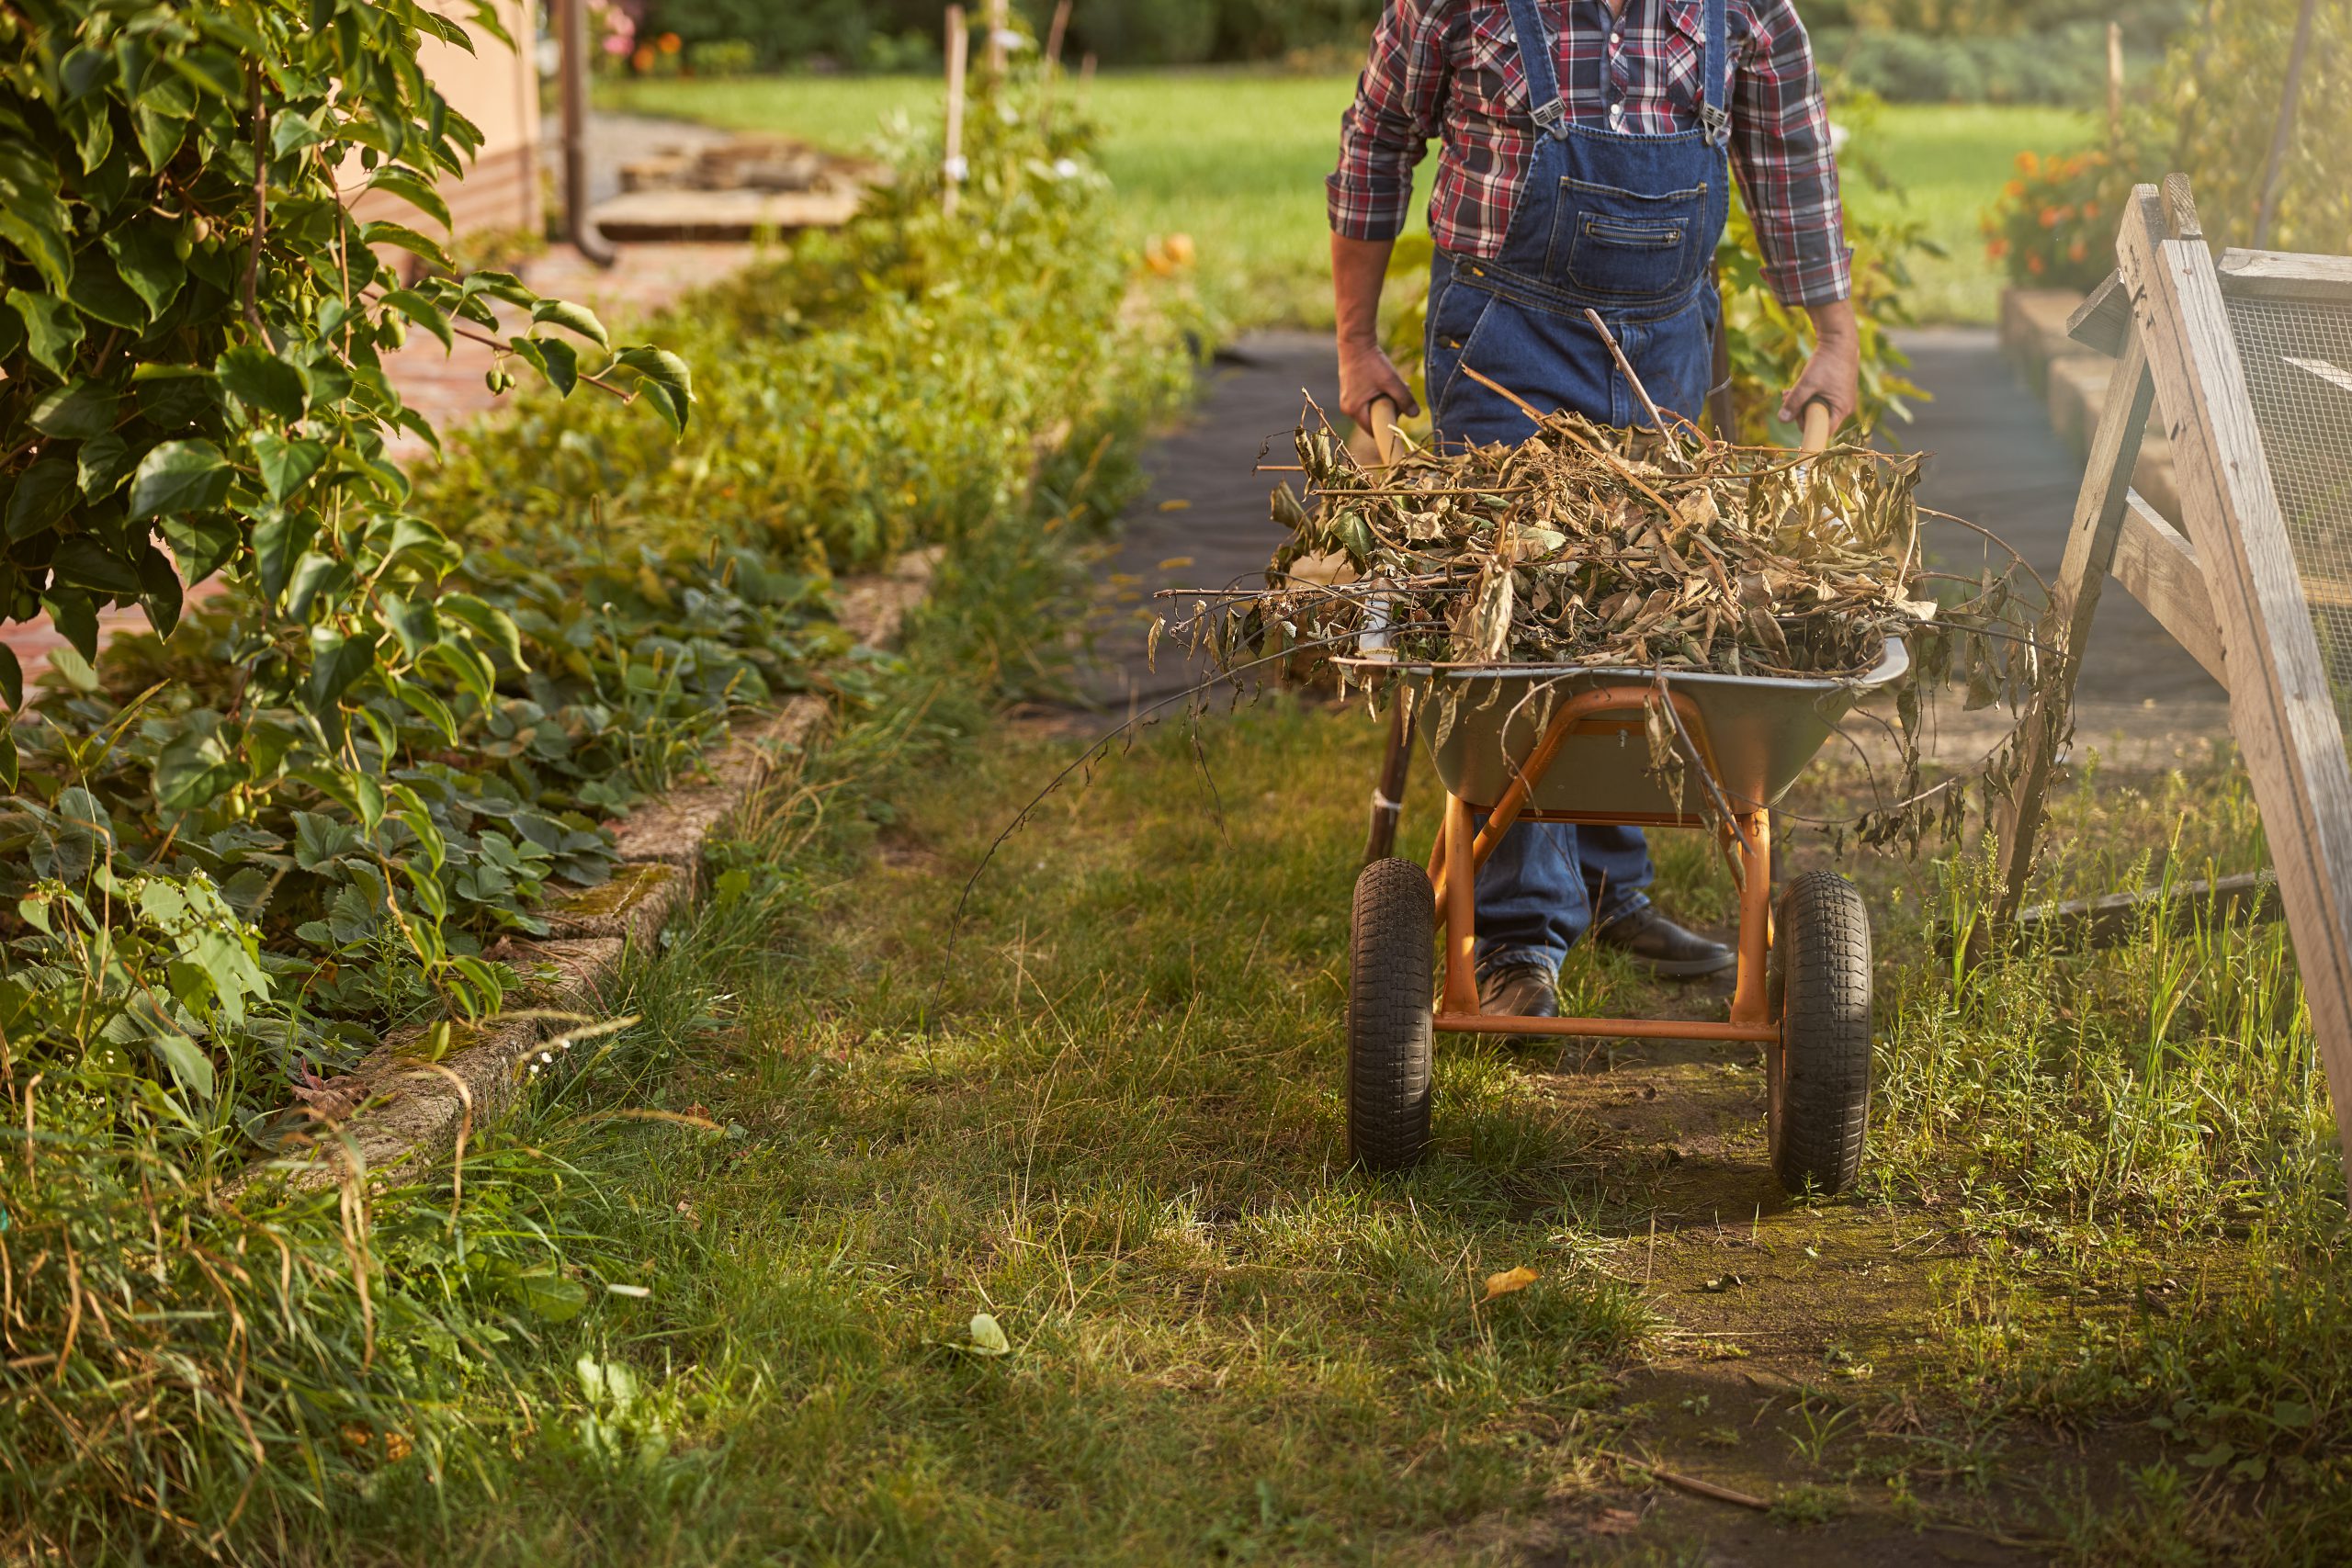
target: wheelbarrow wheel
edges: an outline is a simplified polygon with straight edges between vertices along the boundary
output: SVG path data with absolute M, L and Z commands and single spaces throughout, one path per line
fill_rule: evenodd
M 1774 1173 L 1786 1190 L 1836 1194 L 1858 1175 L 1864 1145 L 1871 1080 L 1871 953 L 1867 912 L 1860 893 L 1844 877 L 1818 870 L 1799 877 L 1782 896 L 1777 923 L 1771 992 L 1781 1027 L 1781 1041 L 1767 1050 L 1770 1146 Z
M 1350 1157 L 1371 1170 L 1401 1170 L 1419 1163 L 1430 1141 L 1433 1041 L 1431 998 L 1434 908 L 1430 877 L 1420 866 L 1402 859 L 1386 857 L 1366 865 L 1356 881 L 1352 901 L 1348 1015 L 1347 1102 Z

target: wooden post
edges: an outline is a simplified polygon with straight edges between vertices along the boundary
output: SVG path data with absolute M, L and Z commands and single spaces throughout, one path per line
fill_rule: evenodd
M 987 76 L 991 87 L 999 83 L 1004 74 L 1007 62 L 1005 41 L 1009 30 L 1008 0 L 988 0 L 986 21 L 988 32 L 985 57 Z
M 1049 73 L 1058 71 L 1061 51 L 1065 41 L 1072 7 L 1072 0 L 1058 0 L 1051 19 L 1044 54 L 1045 64 Z
M 2202 570 L 2227 657 L 2232 734 L 2239 745 L 2270 846 L 2319 1055 L 2325 1067 L 2345 1156 L 2352 1162 L 2352 768 L 2258 425 L 2214 260 L 2199 231 L 2185 178 L 2171 175 L 2160 207 L 2149 186 L 2138 187 L 2126 215 L 2119 261 L 2172 439 L 2184 523 Z
M 2112 375 L 2094 438 L 2061 570 L 2041 625 L 2041 642 L 2054 646 L 2055 670 L 2037 687 L 2020 724 L 2017 776 L 1997 831 L 2003 889 L 1996 924 L 2008 926 L 2022 906 L 2043 805 L 2058 750 L 2071 732 L 2071 699 L 2101 590 L 2113 564 L 2130 486 L 2154 400 L 2154 383 L 2137 327 L 2128 327 L 2123 353 Z
M 945 12 L 945 44 L 947 82 L 944 143 L 942 214 L 953 219 L 958 208 L 960 186 L 965 175 L 962 139 L 968 53 L 969 33 L 964 8 L 960 4 L 950 4 Z
M 2292 141 L 2303 63 L 2308 49 L 2316 0 L 2301 0 L 2293 41 L 2289 52 L 2280 106 L 2263 175 L 2251 243 L 2252 248 L 2266 249 L 2276 211 L 2277 191 L 2284 159 Z
M 2110 20 L 2107 28 L 2107 93 L 2108 139 L 2110 151 L 2120 147 L 2122 140 L 2122 112 L 2124 80 L 2124 60 L 2120 22 Z

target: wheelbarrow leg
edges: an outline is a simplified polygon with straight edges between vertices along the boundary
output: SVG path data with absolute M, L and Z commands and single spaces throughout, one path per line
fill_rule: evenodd
M 1771 927 L 1771 869 L 1770 813 L 1759 811 L 1743 814 L 1724 829 L 1737 856 L 1741 875 L 1736 987 L 1730 1009 L 1730 1021 L 1736 1024 L 1758 1024 L 1770 1021 L 1767 979 Z
M 1475 971 L 1476 941 L 1473 847 L 1476 836 L 1470 805 L 1448 792 L 1442 832 L 1445 877 L 1442 914 L 1445 941 L 1442 1010 L 1448 1013 L 1476 1015 L 1481 1010 Z
M 1416 721 L 1412 713 L 1410 693 L 1399 691 L 1392 707 L 1385 750 L 1372 801 L 1369 831 L 1362 863 L 1368 865 L 1393 853 L 1408 776 Z

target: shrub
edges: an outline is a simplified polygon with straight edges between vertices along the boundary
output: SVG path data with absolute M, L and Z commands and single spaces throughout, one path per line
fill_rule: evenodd
M 2134 106 L 2121 140 L 2111 149 L 2064 156 L 2028 154 L 1984 225 L 1990 251 L 2017 283 L 2089 287 L 2113 267 L 2115 229 L 2132 186 L 2178 170 L 2191 178 L 2205 235 L 2215 247 L 2251 244 L 2300 0 L 2250 0 L 2215 8 L 2174 43 L 2147 100 Z M 2282 160 L 2269 247 L 2334 254 L 2352 251 L 2352 155 L 2344 145 L 2340 128 L 2352 121 L 2352 12 L 2340 6 L 2315 6 L 2291 144 Z

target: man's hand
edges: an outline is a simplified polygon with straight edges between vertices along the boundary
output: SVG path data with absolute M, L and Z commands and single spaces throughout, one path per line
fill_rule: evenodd
M 1405 381 L 1379 344 L 1377 326 L 1379 302 L 1393 242 L 1354 240 L 1335 233 L 1331 240 L 1340 411 L 1358 424 L 1370 428 L 1369 406 L 1377 397 L 1388 397 L 1404 416 L 1420 412 Z
M 1850 417 L 1859 408 L 1859 329 L 1849 299 L 1808 308 L 1816 330 L 1816 346 L 1797 380 L 1784 395 L 1780 406 L 1780 418 L 1800 423 L 1805 404 L 1817 399 L 1827 403 L 1832 411 L 1832 430 Z
M 1340 410 L 1359 425 L 1371 427 L 1370 405 L 1377 399 L 1385 396 L 1395 403 L 1401 417 L 1419 413 L 1419 408 L 1402 375 L 1378 344 L 1341 342 L 1339 345 L 1338 366 Z

